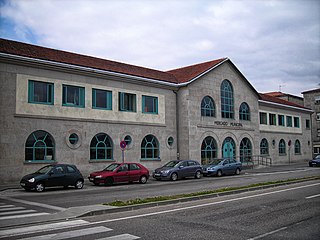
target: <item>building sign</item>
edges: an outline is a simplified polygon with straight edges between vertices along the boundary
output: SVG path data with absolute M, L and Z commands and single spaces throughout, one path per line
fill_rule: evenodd
M 242 123 L 232 122 L 219 121 L 215 121 L 214 123 L 215 125 L 224 126 L 239 127 L 243 127 Z

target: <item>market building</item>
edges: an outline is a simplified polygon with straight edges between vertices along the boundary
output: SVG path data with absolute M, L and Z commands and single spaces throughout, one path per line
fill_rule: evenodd
M 259 93 L 255 89 L 229 58 L 224 58 L 168 71 L 160 71 L 78 54 L 2 39 L 0 39 L 0 88 L 1 92 L 0 111 L 1 115 L 0 138 L 0 158 L 1 172 L 0 181 L 6 182 L 19 180 L 21 176 L 49 163 L 63 162 L 77 165 L 84 175 L 104 167 L 110 162 L 119 161 L 138 161 L 151 170 L 173 159 L 193 159 L 203 163 L 214 158 L 230 157 L 239 159 L 245 163 L 254 161 L 261 158 L 268 158 L 274 164 L 304 161 L 311 157 L 311 129 L 306 124 L 310 120 L 311 110 L 301 105 Z M 119 143 L 124 140 L 127 144 L 123 156 Z

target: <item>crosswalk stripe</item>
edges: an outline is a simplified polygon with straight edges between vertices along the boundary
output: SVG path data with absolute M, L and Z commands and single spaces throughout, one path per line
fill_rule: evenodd
M 96 240 L 132 240 L 139 239 L 141 238 L 130 234 L 120 234 L 122 235 L 117 235 L 109 237 L 104 238 L 100 238 Z
M 0 231 L 0 237 L 9 237 L 27 234 L 31 234 L 33 233 L 49 231 L 57 229 L 61 230 L 62 229 L 73 227 L 82 226 L 80 225 L 88 224 L 88 222 L 83 220 L 73 220 L 75 221 L 70 221 L 54 223 L 26 227 L 22 227 L 13 229 L 4 230 Z
M 6 208 L 0 209 L 0 212 L 9 211 L 22 210 L 26 208 L 23 207 L 9 207 L 11 208 Z
M 33 213 L 37 211 L 35 210 L 22 210 L 20 211 L 14 211 L 4 212 L 0 213 L 0 216 L 9 215 L 20 214 L 25 213 L 23 214 L 28 213 Z
M 49 215 L 49 213 L 35 213 L 31 214 L 26 214 L 18 215 L 10 216 L 0 217 L 0 220 L 5 220 L 17 218 L 31 217 L 45 215 Z
M 100 233 L 111 231 L 113 230 L 111 229 L 106 227 L 100 226 L 98 227 L 94 227 L 85 229 L 70 231 L 61 233 L 45 235 L 40 236 L 36 236 L 28 238 L 24 238 L 24 240 L 46 240 L 51 238 L 57 240 L 61 240 L 70 238 L 74 238 L 82 236 Z
M 14 205 L 1 205 L 0 208 L 5 208 L 16 207 Z

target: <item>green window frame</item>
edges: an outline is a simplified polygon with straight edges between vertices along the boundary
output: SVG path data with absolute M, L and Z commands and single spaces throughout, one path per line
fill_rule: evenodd
M 136 112 L 136 94 L 132 94 L 123 92 L 119 92 L 119 111 L 134 112 Z
M 112 110 L 112 91 L 107 90 L 95 89 L 93 87 L 92 92 L 92 106 L 94 109 L 111 110 Z
M 306 129 L 310 129 L 310 119 L 306 119 Z
M 52 105 L 54 104 L 54 84 L 49 82 L 43 82 L 39 81 L 29 80 L 28 83 L 28 102 L 31 103 L 41 104 Z
M 296 128 L 300 128 L 300 118 L 298 117 L 294 117 L 294 127 Z
M 159 143 L 156 137 L 152 135 L 148 135 L 144 137 L 141 143 L 141 160 L 160 160 L 159 145 Z
M 292 116 L 286 116 L 286 126 L 288 127 L 292 127 Z
M 278 115 L 278 125 L 281 126 L 285 126 L 284 117 L 284 115 Z
M 202 99 L 201 104 L 201 116 L 210 117 L 215 117 L 215 104 L 213 99 L 209 96 L 206 96 Z
M 249 105 L 245 102 L 244 102 L 240 105 L 239 112 L 239 119 L 242 120 L 250 121 L 250 110 Z
M 84 108 L 85 106 L 85 88 L 83 87 L 67 85 L 63 85 L 62 102 L 62 104 L 63 106 L 74 107 Z
M 294 153 L 297 155 L 301 154 L 301 145 L 299 140 L 297 139 L 295 142 L 294 149 Z
M 25 148 L 25 161 L 28 162 L 53 162 L 55 159 L 55 146 L 54 139 L 48 132 L 41 130 L 37 130 L 29 135 L 26 141 Z
M 267 113 L 265 112 L 259 112 L 259 117 L 261 126 L 262 125 L 267 125 Z
M 286 155 L 286 144 L 284 140 L 282 138 L 279 142 L 279 155 Z
M 268 142 L 266 138 L 263 138 L 260 143 L 260 155 L 269 155 L 269 146 Z
M 240 161 L 242 162 L 246 162 L 251 161 L 252 157 L 252 146 L 251 141 L 247 138 L 243 138 L 241 142 L 240 143 Z
M 269 125 L 277 125 L 276 116 L 276 114 L 269 113 Z
M 217 158 L 217 152 L 218 150 L 216 141 L 213 137 L 209 136 L 203 140 L 203 141 L 201 145 L 201 164 L 208 164 L 210 160 L 212 160 L 215 158 Z
M 113 144 L 112 140 L 107 134 L 103 133 L 97 133 L 92 139 L 90 145 L 90 160 L 113 160 Z
M 234 119 L 234 100 L 233 89 L 232 85 L 228 80 L 224 80 L 221 85 L 221 112 L 222 118 L 233 119 Z
M 142 95 L 142 111 L 143 113 L 152 114 L 158 114 L 158 97 L 148 96 Z

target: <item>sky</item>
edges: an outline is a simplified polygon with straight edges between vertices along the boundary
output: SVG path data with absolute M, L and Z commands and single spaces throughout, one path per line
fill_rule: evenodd
M 299 96 L 303 91 L 320 88 L 320 1 L 316 0 L 156 0 L 0 0 L 0 38 L 8 39 L 102 58 L 165 71 L 211 60 L 228 57 L 237 67 L 258 92 L 280 91 Z

